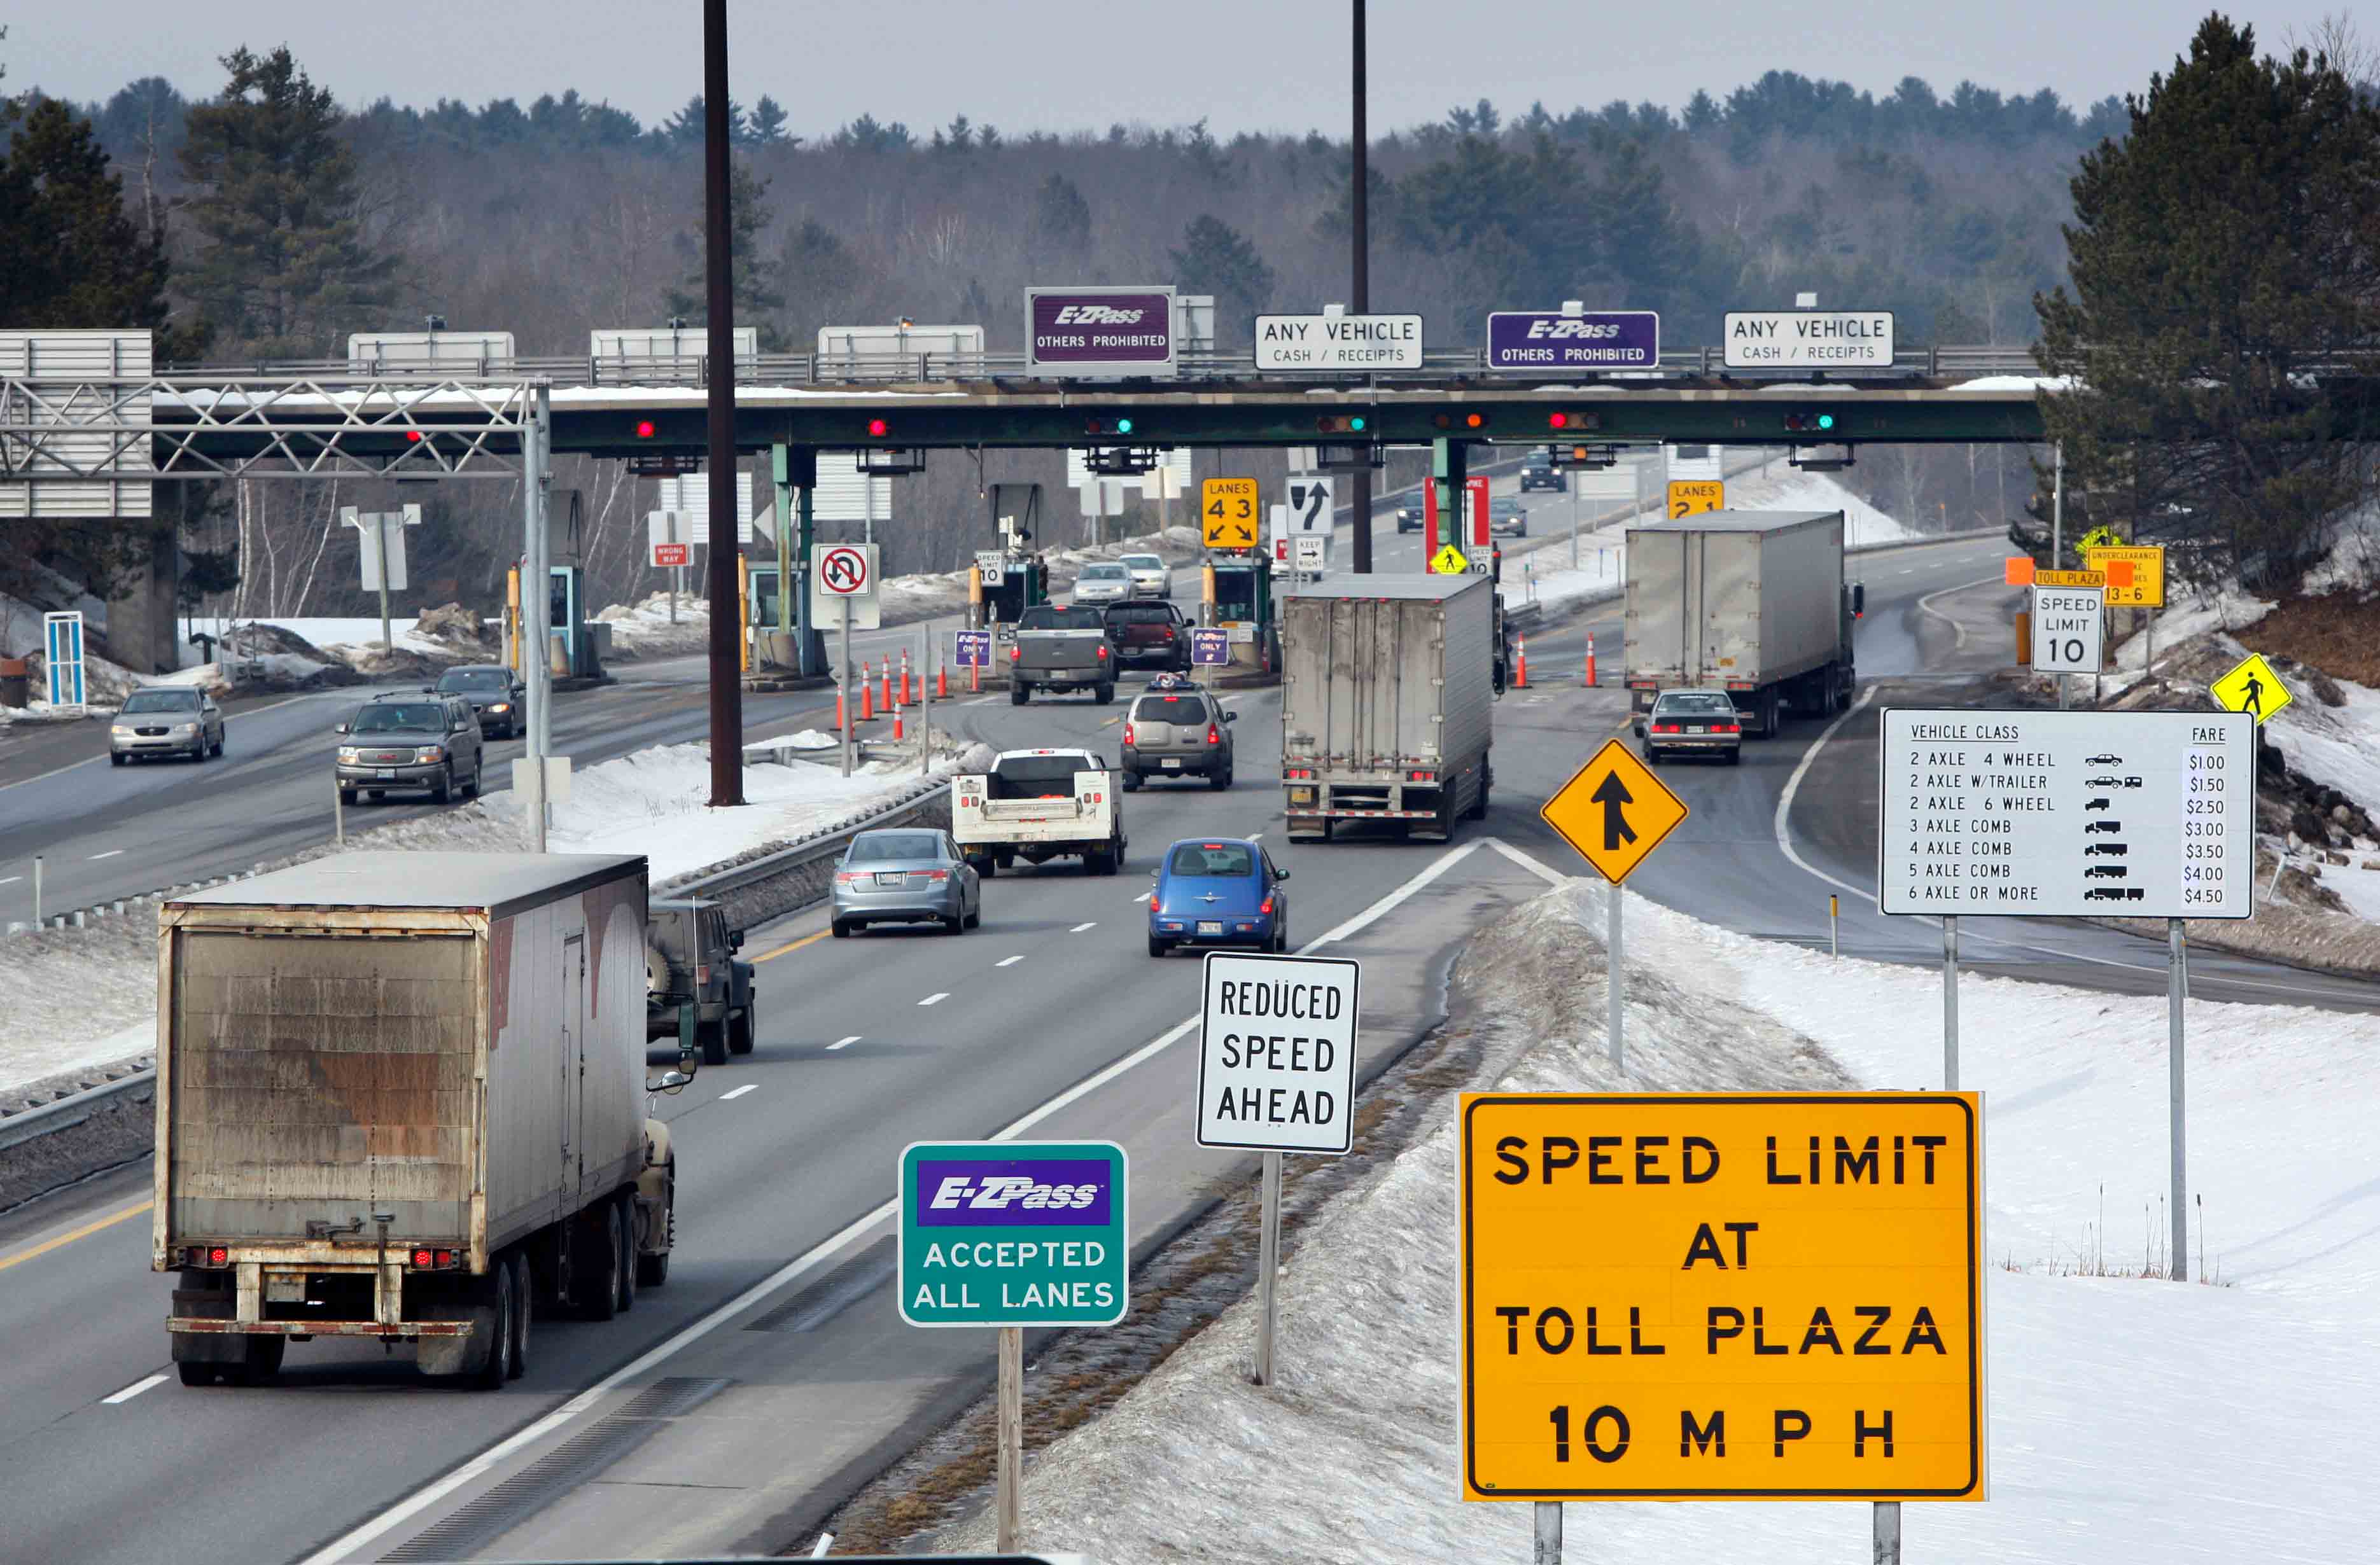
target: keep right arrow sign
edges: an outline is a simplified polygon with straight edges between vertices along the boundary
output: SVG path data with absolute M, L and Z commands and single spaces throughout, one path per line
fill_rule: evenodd
M 1691 812 L 1623 743 L 1612 738 L 1573 777 L 1546 801 L 1539 813 L 1548 826 L 1613 884 L 1621 883 Z

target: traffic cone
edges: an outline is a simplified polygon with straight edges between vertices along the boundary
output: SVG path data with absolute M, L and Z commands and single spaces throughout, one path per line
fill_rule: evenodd
M 868 665 L 862 663 L 860 720 L 864 722 L 872 720 L 874 716 L 873 698 L 873 685 Z
M 1525 636 L 1516 637 L 1517 649 L 1514 685 L 1514 688 L 1525 688 L 1527 685 L 1527 674 L 1525 652 Z
M 980 664 L 969 664 L 969 685 L 970 693 L 979 692 L 980 687 Z
M 893 721 L 892 738 L 897 742 L 905 738 L 904 714 L 897 707 L 893 712 Z
M 881 673 L 882 687 L 881 705 L 885 711 L 890 712 L 894 707 L 892 663 L 889 655 L 884 663 Z
M 940 663 L 938 659 L 935 673 L 935 699 L 943 700 L 948 699 L 947 673 L 946 666 Z
M 837 733 L 846 732 L 848 725 L 844 694 L 839 689 L 836 696 L 834 728 Z
M 1595 638 L 1591 632 L 1587 643 L 1585 683 L 1591 687 L 1598 684 L 1597 666 Z

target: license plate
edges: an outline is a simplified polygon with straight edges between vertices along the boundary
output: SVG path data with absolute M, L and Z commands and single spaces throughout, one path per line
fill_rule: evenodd
M 1706 734 L 1708 731 L 1706 725 L 1690 725 L 1686 731 L 1692 734 Z
M 906 872 L 879 872 L 874 875 L 875 883 L 880 886 L 898 887 L 905 885 L 908 877 Z
M 393 780 L 395 776 L 395 771 L 392 769 L 379 769 L 376 773 L 377 780 Z
M 307 1277 L 302 1274 L 276 1275 L 268 1272 L 263 1280 L 263 1298 L 268 1303 L 305 1303 Z
M 1161 768 L 1170 770 L 1178 769 L 1184 764 L 1181 758 L 1164 758 L 1161 761 Z
M 1223 924 L 1220 921 L 1198 921 L 1196 925 L 1196 932 L 1201 935 L 1213 935 L 1220 936 L 1223 931 Z

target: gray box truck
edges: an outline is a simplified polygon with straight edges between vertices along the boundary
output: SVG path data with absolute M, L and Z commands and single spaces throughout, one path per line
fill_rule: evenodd
M 1294 589 L 1279 600 L 1282 666 L 1282 779 L 1287 832 L 1292 841 L 1326 841 L 1340 821 L 1390 821 L 1417 840 L 1446 841 L 1458 817 L 1483 818 L 1489 799 L 1496 647 L 1494 583 L 1485 575 L 1368 575 Z
M 166 1326 L 183 1383 L 266 1378 L 279 1368 L 286 1341 L 345 1336 L 413 1344 L 420 1369 L 493 1388 L 523 1369 L 534 1316 L 558 1306 L 606 1319 L 668 1275 L 675 1165 L 667 1129 L 647 1116 L 645 979 L 646 861 L 640 856 L 354 851 L 170 900 L 161 907 L 152 1269 L 179 1273 Z
M 1855 689 L 1852 626 L 1864 601 L 1864 588 L 1844 583 L 1844 517 L 1840 511 L 1796 513 L 1717 511 L 1633 527 L 1626 531 L 1625 680 L 1635 712 L 1648 711 L 1659 691 L 1684 688 L 1725 690 L 1749 728 L 1767 738 L 1777 734 L 1781 706 L 1814 716 L 1840 711 Z

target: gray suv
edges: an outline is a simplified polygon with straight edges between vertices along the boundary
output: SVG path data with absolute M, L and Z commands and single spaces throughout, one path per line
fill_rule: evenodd
M 459 791 L 476 797 L 481 793 L 482 743 L 479 722 L 468 699 L 425 688 L 418 692 L 383 694 L 362 706 L 351 720 L 334 730 L 342 736 L 335 765 L 340 800 L 349 804 L 396 790 L 425 790 L 439 803 L 450 802 Z
M 1208 691 L 1177 674 L 1160 673 L 1152 677 L 1146 691 L 1135 699 L 1123 727 L 1121 770 L 1124 791 L 1137 790 L 1148 777 L 1203 776 L 1213 790 L 1230 788 L 1232 781 L 1234 748 L 1232 728 L 1237 714 L 1223 710 Z

